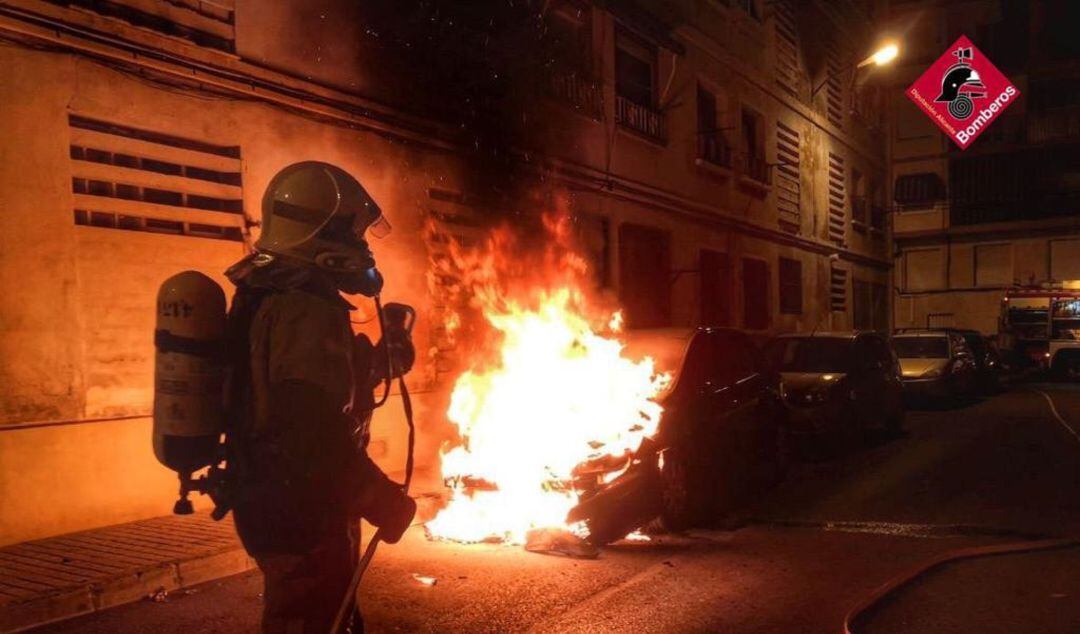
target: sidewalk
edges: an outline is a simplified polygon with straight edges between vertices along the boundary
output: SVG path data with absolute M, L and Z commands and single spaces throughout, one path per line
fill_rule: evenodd
M 207 510 L 187 516 L 165 516 L 12 545 L 0 548 L 0 633 L 12 632 L 138 600 L 246 571 L 254 567 L 254 562 L 243 550 L 236 536 L 231 514 L 220 522 L 211 521 Z M 412 488 L 418 507 L 414 524 L 426 521 L 434 516 L 441 503 L 442 488 L 440 475 L 431 471 L 417 470 Z M 402 474 L 390 474 L 400 480 Z
M 255 565 L 241 548 L 230 517 L 220 522 L 213 522 L 206 511 L 188 516 L 167 516 L 22 543 L 0 548 L 0 632 L 10 632 L 106 608 L 245 571 Z

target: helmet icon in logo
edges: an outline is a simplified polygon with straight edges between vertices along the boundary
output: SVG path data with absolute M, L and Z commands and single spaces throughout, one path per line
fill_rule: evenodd
M 978 73 L 971 65 L 973 54 L 971 48 L 960 48 L 953 52 L 958 61 L 946 70 L 942 79 L 942 86 L 940 95 L 934 100 L 938 102 L 948 102 L 947 109 L 950 115 L 958 120 L 966 120 L 974 113 L 973 99 L 985 99 L 986 93 L 977 91 L 986 89 Z

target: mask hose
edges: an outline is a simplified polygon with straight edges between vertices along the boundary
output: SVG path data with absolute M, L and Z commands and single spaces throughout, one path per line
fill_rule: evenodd
M 359 561 L 331 628 L 331 634 L 338 634 L 352 609 L 355 601 L 358 587 L 376 551 L 378 545 L 381 540 L 381 527 L 375 533 Z M 401 395 L 404 413 L 408 427 L 407 456 L 403 491 L 407 496 L 413 475 L 414 461 L 415 429 L 411 399 L 403 375 L 397 378 Z M 391 387 L 393 374 L 393 361 L 389 345 L 386 346 L 388 365 L 383 395 L 375 407 L 381 407 L 388 399 Z M 384 316 L 380 298 L 376 294 L 375 300 L 380 329 L 385 340 Z
M 378 322 L 386 350 L 387 367 L 383 393 L 379 400 L 374 404 L 374 408 L 378 408 L 384 405 L 389 397 L 393 379 L 393 360 L 389 344 L 386 340 L 386 334 L 385 317 L 380 295 L 375 295 L 374 298 Z

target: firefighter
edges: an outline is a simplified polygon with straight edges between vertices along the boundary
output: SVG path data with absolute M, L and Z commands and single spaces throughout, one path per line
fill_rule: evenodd
M 405 374 L 415 355 L 406 334 L 384 332 L 378 346 L 352 332 L 349 315 L 353 308 L 340 293 L 377 296 L 383 283 L 364 235 L 370 229 L 388 228 L 378 207 L 358 182 L 343 170 L 325 163 L 307 162 L 288 166 L 272 180 L 263 199 L 262 232 L 253 253 L 230 268 L 227 275 L 236 286 L 227 333 L 231 369 L 227 396 L 229 449 L 228 454 L 236 528 L 244 546 L 264 574 L 263 632 L 328 632 L 350 582 L 358 554 L 358 520 L 362 517 L 381 529 L 385 541 L 396 543 L 413 519 L 417 505 L 371 461 L 364 448 L 374 402 L 373 391 L 388 374 Z M 353 613 L 353 632 L 363 629 L 357 612 Z M 385 362 L 389 350 L 394 367 Z

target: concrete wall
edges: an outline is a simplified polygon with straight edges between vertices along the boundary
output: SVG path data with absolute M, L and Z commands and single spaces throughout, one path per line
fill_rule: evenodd
M 960 242 L 904 246 L 896 265 L 899 297 L 895 305 L 896 326 L 926 326 L 928 314 L 932 322 L 947 322 L 958 327 L 974 328 L 990 335 L 997 332 L 1001 301 L 1006 288 L 1014 283 L 1024 284 L 1045 282 L 1053 278 L 1057 282 L 1075 279 L 1067 276 L 1053 276 L 1052 271 L 1076 273 L 1080 243 L 1080 238 L 1066 236 L 1063 231 L 1062 237 L 1038 237 L 1022 238 L 1015 235 L 1004 237 L 987 236 L 983 240 L 977 235 Z
M 316 122 L 265 105 L 165 89 L 81 58 L 8 46 L 0 49 L 0 81 L 6 89 L 0 140 L 0 342 L 0 496 L 0 544 L 169 512 L 176 485 L 172 474 L 152 459 L 148 414 L 152 401 L 152 336 L 156 288 L 164 278 L 187 267 L 202 270 L 229 288 L 221 272 L 246 252 L 240 242 L 75 225 L 68 118 L 70 114 L 242 149 L 243 211 L 257 221 L 261 195 L 273 173 L 290 163 L 311 158 L 338 164 L 358 177 L 383 207 L 395 231 L 372 246 L 387 281 L 384 299 L 410 303 L 418 307 L 417 348 L 426 351 L 430 324 L 425 275 L 426 255 L 420 236 L 430 186 L 454 182 L 456 168 L 448 157 L 426 154 L 373 134 Z M 404 445 L 399 403 L 392 401 L 376 418 L 373 451 L 389 471 L 401 469 Z M 424 400 L 433 388 L 427 358 L 423 354 L 412 377 L 420 414 L 432 418 Z M 360 297 L 356 319 L 372 329 L 373 305 Z

